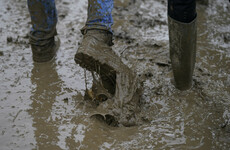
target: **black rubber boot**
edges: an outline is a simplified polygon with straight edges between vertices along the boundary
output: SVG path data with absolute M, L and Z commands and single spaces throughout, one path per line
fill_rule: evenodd
M 60 39 L 56 37 L 56 38 L 53 37 L 47 44 L 40 46 L 42 45 L 37 45 L 31 44 L 32 51 L 32 55 L 34 62 L 38 63 L 42 63 L 51 61 L 56 55 L 56 53 L 58 50 L 60 46 Z
M 180 90 L 187 90 L 191 88 L 192 84 L 192 77 L 194 70 L 196 58 L 196 47 L 197 33 L 197 29 L 196 18 L 192 21 L 189 23 L 183 23 L 175 20 L 168 16 L 169 37 L 170 47 L 170 57 L 172 64 L 173 71 L 176 89 L 177 88 Z

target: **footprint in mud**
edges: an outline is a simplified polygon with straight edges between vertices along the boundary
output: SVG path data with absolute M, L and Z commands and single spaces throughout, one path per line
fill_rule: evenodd
M 98 120 L 101 122 L 103 122 L 108 125 L 114 127 L 118 127 L 119 123 L 118 122 L 113 115 L 107 114 L 103 114 L 99 113 L 101 114 L 94 114 L 90 116 L 90 118 Z

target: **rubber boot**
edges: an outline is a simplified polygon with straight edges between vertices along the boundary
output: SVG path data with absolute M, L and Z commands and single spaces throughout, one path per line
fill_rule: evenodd
M 82 42 L 76 54 L 74 59 L 76 63 L 90 71 L 94 71 L 97 72 L 100 76 L 102 80 L 102 82 L 105 88 L 108 89 L 111 94 L 115 94 L 116 77 L 116 73 L 122 72 L 126 72 L 130 70 L 121 60 L 119 56 L 116 55 L 111 46 L 113 45 L 112 40 L 112 36 L 111 32 L 104 30 L 87 30 L 87 31 L 84 35 Z
M 51 41 L 50 42 L 46 44 L 41 46 L 42 45 L 37 45 L 31 44 L 32 54 L 33 61 L 37 63 L 42 63 L 52 61 L 56 55 L 57 52 L 60 46 L 60 39 L 57 37 L 53 37 Z
M 197 29 L 196 18 L 192 21 L 189 23 L 183 23 L 175 20 L 168 16 L 169 37 L 170 47 L 170 57 L 172 64 L 174 79 L 176 88 L 180 90 L 187 90 L 191 88 L 192 84 L 192 78 L 194 70 L 196 58 L 196 49 Z

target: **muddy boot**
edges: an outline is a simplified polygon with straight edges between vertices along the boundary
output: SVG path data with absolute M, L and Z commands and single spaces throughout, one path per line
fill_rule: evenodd
M 49 61 L 53 59 L 60 44 L 60 41 L 55 39 L 56 34 L 57 35 L 56 27 L 57 19 L 58 21 L 55 0 L 47 0 L 49 1 L 42 0 L 27 0 L 28 7 L 31 19 L 32 28 L 29 34 L 29 40 L 31 45 L 33 57 L 33 60 L 40 63 Z
M 41 63 L 48 62 L 52 60 L 53 60 L 53 59 L 56 55 L 56 53 L 60 46 L 60 39 L 56 37 L 57 38 L 54 38 L 50 39 L 50 40 L 47 44 L 43 45 L 37 45 L 31 44 L 32 51 L 32 55 L 34 62 Z
M 169 37 L 170 47 L 170 57 L 172 64 L 173 71 L 176 89 L 177 88 L 180 90 L 187 90 L 191 88 L 192 84 L 192 77 L 194 69 L 196 57 L 196 47 L 197 31 L 196 18 L 192 21 L 189 23 L 183 23 L 175 20 L 168 16 Z
M 100 76 L 102 80 L 102 82 L 105 88 L 108 89 L 111 94 L 115 94 L 116 77 L 116 73 L 121 72 L 123 72 L 129 70 L 127 66 L 123 64 L 121 60 L 115 53 L 112 49 L 111 46 L 113 45 L 112 40 L 112 34 L 109 32 L 105 30 L 87 30 L 87 31 L 84 35 L 82 42 L 75 56 L 75 62 L 81 66 L 81 67 L 85 68 L 90 71 L 94 71 L 98 73 Z

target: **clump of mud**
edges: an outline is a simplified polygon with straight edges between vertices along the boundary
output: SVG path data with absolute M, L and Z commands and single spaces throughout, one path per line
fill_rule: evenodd
M 130 70 L 126 70 L 128 71 L 117 73 L 116 76 L 116 81 L 115 94 L 111 94 L 103 85 L 101 78 L 92 73 L 93 79 L 93 84 L 91 89 L 90 90 L 86 89 L 85 99 L 91 101 L 91 102 L 94 106 L 94 111 L 91 115 L 90 114 L 91 118 L 95 118 L 111 126 L 126 126 L 126 127 L 138 125 L 141 123 L 140 110 L 140 102 L 142 90 L 141 81 L 139 77 L 133 72 Z

